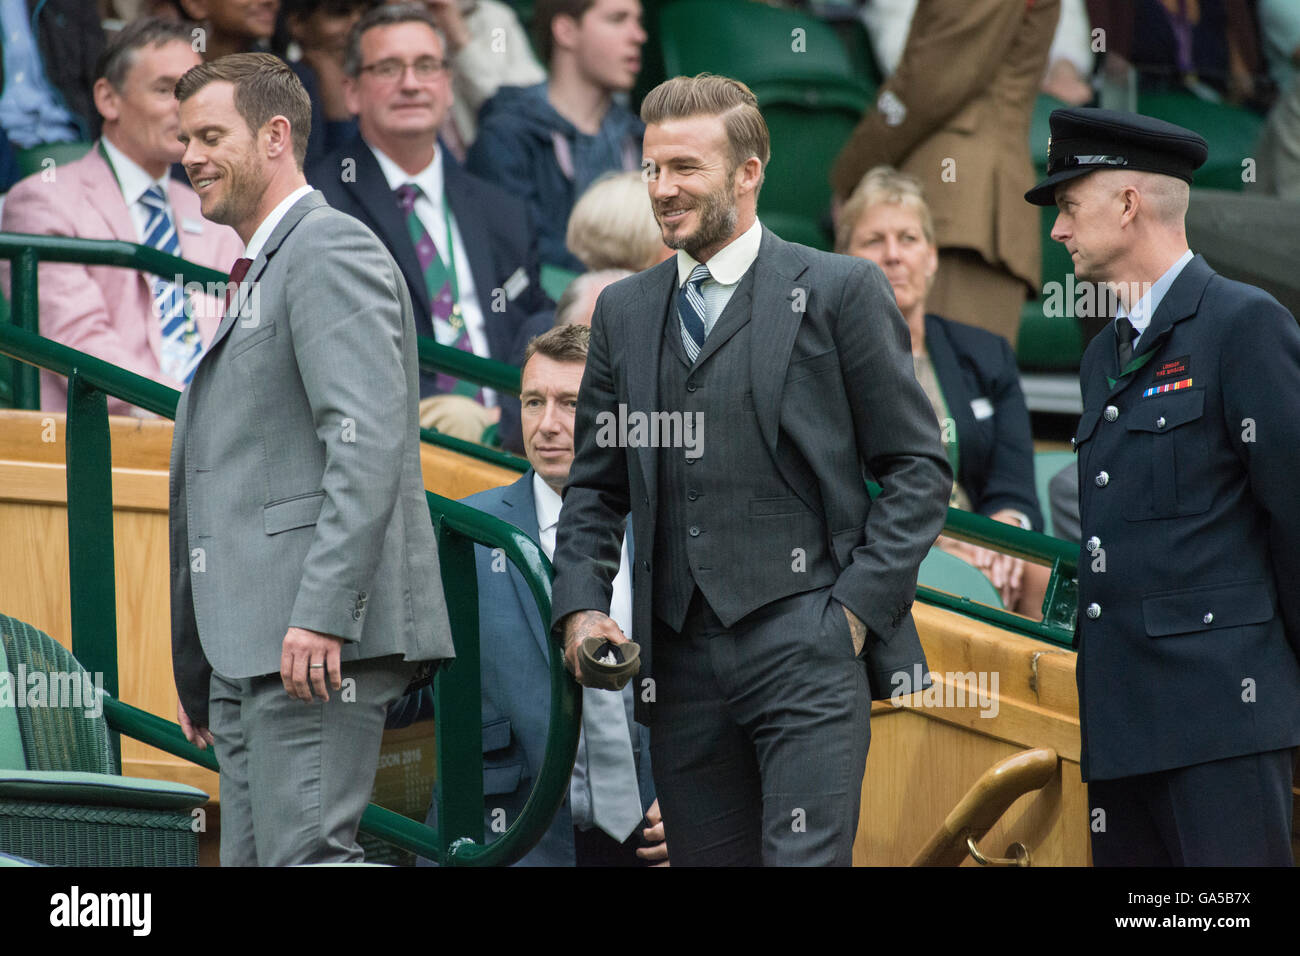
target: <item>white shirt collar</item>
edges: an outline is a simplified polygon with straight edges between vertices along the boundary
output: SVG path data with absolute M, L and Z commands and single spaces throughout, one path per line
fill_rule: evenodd
M 759 249 L 762 233 L 761 223 L 756 218 L 751 227 L 712 257 L 707 264 L 713 281 L 721 285 L 733 285 L 740 280 L 756 259 Z M 684 250 L 678 249 L 677 256 L 679 287 L 685 283 L 693 269 L 700 263 Z
M 250 259 L 256 259 L 272 233 L 290 209 L 300 199 L 314 190 L 310 185 L 303 185 L 295 190 L 282 200 L 261 223 L 250 239 L 243 257 Z
M 562 497 L 550 487 L 539 474 L 534 471 L 533 476 L 533 486 L 534 500 L 539 532 L 544 532 L 557 525 L 562 505 Z
M 1169 268 L 1133 306 L 1131 311 L 1126 311 L 1122 305 L 1117 309 L 1117 317 L 1127 317 L 1139 336 L 1148 328 L 1152 318 L 1169 289 L 1185 267 L 1194 257 L 1190 248 Z
M 168 171 L 156 179 L 149 176 L 147 172 L 118 148 L 106 137 L 102 137 L 101 141 L 108 156 L 128 208 L 138 202 L 147 189 L 154 185 L 158 185 L 163 189 L 164 198 L 168 196 L 167 184 Z
M 367 144 L 373 153 L 388 184 L 390 191 L 394 191 L 404 184 L 413 183 L 418 186 L 426 198 L 436 206 L 441 208 L 444 186 L 444 176 L 441 150 L 435 147 L 433 161 L 416 175 L 408 174 L 393 160 L 375 146 Z

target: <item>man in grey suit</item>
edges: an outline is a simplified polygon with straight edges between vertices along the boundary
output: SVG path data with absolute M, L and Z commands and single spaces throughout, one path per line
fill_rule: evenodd
M 192 742 L 214 745 L 221 768 L 221 857 L 223 865 L 277 865 L 362 859 L 355 835 L 373 785 L 385 713 L 424 663 L 453 657 L 433 532 L 425 500 L 418 450 L 417 378 L 412 309 L 401 274 L 379 240 L 355 220 L 331 209 L 302 177 L 310 104 L 300 82 L 281 60 L 264 54 L 239 54 L 209 62 L 187 72 L 176 86 L 185 167 L 208 219 L 233 226 L 247 247 L 232 273 L 226 313 L 177 410 L 171 461 L 170 526 L 173 656 L 181 725 Z
M 475 549 L 479 611 L 485 811 L 485 833 L 490 842 L 518 817 L 531 793 L 544 756 L 550 717 L 550 672 L 545 627 L 522 573 L 499 554 L 480 546 Z M 539 843 L 518 862 L 523 866 L 605 866 L 668 865 L 668 851 L 652 781 L 648 729 L 633 720 L 633 687 L 620 691 L 583 688 L 582 734 L 567 798 Z M 588 348 L 589 328 L 578 325 L 552 328 L 528 343 L 521 378 L 522 438 L 531 469 L 511 485 L 489 489 L 463 499 L 468 504 L 521 529 L 552 557 L 562 490 L 572 464 L 574 410 Z M 611 616 L 631 631 L 630 562 L 635 552 L 629 535 L 613 585 Z M 435 717 L 432 691 L 427 688 L 394 706 L 389 727 Z M 436 827 L 437 800 L 433 800 L 427 823 Z
M 650 198 L 674 259 L 608 287 L 598 301 L 575 423 L 576 454 L 559 523 L 552 615 L 566 642 L 566 660 L 581 680 L 576 646 L 587 636 L 626 639 L 607 613 L 623 517 L 630 509 L 638 551 L 633 574 L 634 624 L 644 663 L 636 682 L 638 718 L 649 722 L 656 787 L 676 864 L 850 864 L 869 737 L 869 700 L 911 691 L 913 665 L 925 674 L 924 657 L 910 612 L 919 564 L 942 526 L 952 478 L 932 410 L 913 373 L 907 331 L 884 276 L 874 264 L 786 243 L 757 223 L 755 202 L 769 153 L 767 130 L 752 93 L 736 80 L 704 75 L 669 79 L 642 102 Z M 872 503 L 863 473 L 884 487 Z

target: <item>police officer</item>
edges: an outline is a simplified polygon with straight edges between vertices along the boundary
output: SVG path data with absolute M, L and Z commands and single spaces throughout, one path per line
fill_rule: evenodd
M 1059 207 L 1051 237 L 1067 246 L 1079 281 L 1112 284 L 1116 318 L 1090 342 L 1081 365 L 1083 412 L 1077 433 L 1081 529 L 1078 683 L 1082 731 L 1081 770 L 1088 787 L 1093 858 L 1096 865 L 1291 865 L 1293 749 L 1300 743 L 1300 445 L 1300 332 L 1292 315 L 1260 289 L 1222 278 L 1188 248 L 1184 225 L 1193 171 L 1207 159 L 1207 142 L 1192 131 L 1147 117 L 1098 109 L 1062 109 L 1052 113 L 1047 178 L 1026 194 L 1028 202 Z

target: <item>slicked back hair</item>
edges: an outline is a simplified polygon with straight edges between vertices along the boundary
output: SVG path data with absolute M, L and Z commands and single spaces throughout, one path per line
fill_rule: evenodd
M 230 82 L 234 87 L 234 105 L 253 136 L 274 116 L 283 114 L 290 122 L 293 152 L 298 169 L 302 171 L 310 129 L 311 103 L 305 88 L 289 66 L 281 59 L 269 53 L 242 53 L 228 55 L 192 68 L 178 82 L 175 89 L 176 98 L 182 103 L 212 82 Z
M 753 93 L 743 82 L 727 77 L 704 72 L 693 77 L 679 76 L 665 81 L 651 90 L 641 104 L 641 120 L 648 125 L 697 116 L 720 116 L 724 121 L 731 157 L 729 176 L 752 156 L 758 158 L 762 165 L 759 189 L 770 158 L 770 135 Z
M 554 327 L 532 339 L 527 345 L 522 369 L 535 354 L 540 354 L 555 361 L 564 362 L 586 362 L 590 339 L 590 328 L 583 325 L 569 324 Z

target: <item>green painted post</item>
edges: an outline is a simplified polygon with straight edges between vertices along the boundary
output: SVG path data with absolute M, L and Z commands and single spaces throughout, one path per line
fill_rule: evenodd
M 482 742 L 478 604 L 474 541 L 448 527 L 440 516 L 435 522 L 443 587 L 452 632 L 455 636 L 455 660 L 436 674 L 434 683 L 437 756 L 436 799 L 438 803 L 438 844 L 444 848 L 463 838 L 483 844 L 483 813 Z
M 84 381 L 75 366 L 69 378 L 68 416 L 65 435 L 72 653 L 91 675 L 101 674 L 104 690 L 115 699 L 119 693 L 118 680 L 111 458 L 110 438 L 105 393 Z M 120 768 L 120 734 L 112 733 L 113 744 Z
M 11 276 L 11 321 L 20 328 L 39 334 L 38 313 L 38 258 L 35 248 L 25 247 L 13 258 Z M 39 408 L 39 373 L 35 366 L 19 362 L 14 366 L 13 389 L 14 407 L 18 409 L 35 410 Z

